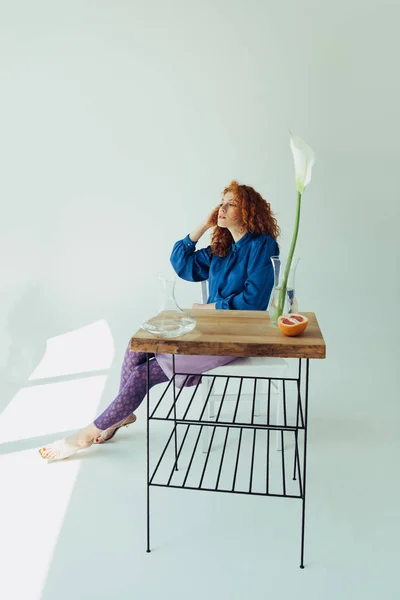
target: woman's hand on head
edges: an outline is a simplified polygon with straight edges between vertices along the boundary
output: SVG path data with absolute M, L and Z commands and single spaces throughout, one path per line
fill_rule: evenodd
M 213 209 L 206 218 L 204 222 L 204 227 L 208 229 L 217 225 L 218 219 L 219 205 Z
M 218 221 L 218 216 L 219 206 L 218 206 L 212 210 L 212 211 L 206 218 L 201 225 L 192 231 L 189 235 L 190 239 L 194 242 L 197 242 L 208 229 L 215 226 Z

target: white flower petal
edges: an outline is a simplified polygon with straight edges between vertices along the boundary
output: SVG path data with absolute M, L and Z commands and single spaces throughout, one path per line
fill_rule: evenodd
M 301 193 L 303 193 L 304 189 L 311 180 L 311 175 L 312 167 L 315 162 L 315 155 L 312 149 L 302 140 L 298 137 L 291 135 L 290 144 L 294 159 L 297 190 Z

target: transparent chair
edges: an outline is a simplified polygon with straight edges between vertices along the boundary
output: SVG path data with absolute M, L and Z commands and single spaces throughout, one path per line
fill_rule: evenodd
M 282 390 L 282 380 L 273 378 L 283 378 L 288 368 L 288 364 L 286 360 L 279 358 L 257 357 L 246 357 L 237 359 L 231 363 L 203 373 L 201 389 L 203 402 L 203 407 L 209 393 L 207 411 L 209 420 L 215 419 L 215 400 L 221 395 L 213 387 L 210 394 L 210 389 L 215 375 L 230 376 L 264 377 L 271 378 L 271 395 L 277 395 L 276 414 L 276 424 L 280 423 L 283 397 Z M 257 382 L 254 416 L 258 416 L 267 408 L 268 380 L 261 380 Z M 240 395 L 253 394 L 253 385 L 251 380 L 244 380 Z M 207 303 L 208 293 L 208 281 L 201 281 L 201 290 L 202 303 Z M 210 439 L 210 427 L 206 427 L 205 435 L 203 437 L 203 452 L 207 452 Z M 280 433 L 276 431 L 276 447 L 278 451 L 282 450 Z M 241 402 L 246 400 L 240 398 Z

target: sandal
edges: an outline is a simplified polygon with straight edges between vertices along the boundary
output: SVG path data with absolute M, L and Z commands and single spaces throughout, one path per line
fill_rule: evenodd
M 93 443 L 98 444 L 102 444 L 107 442 L 111 440 L 115 435 L 120 428 L 124 427 L 128 427 L 136 421 L 136 417 L 137 416 L 133 415 L 135 417 L 133 421 L 129 423 L 120 425 L 121 426 L 116 427 L 111 435 L 106 439 L 102 441 L 97 441 L 100 440 L 101 435 L 95 438 L 93 442 Z

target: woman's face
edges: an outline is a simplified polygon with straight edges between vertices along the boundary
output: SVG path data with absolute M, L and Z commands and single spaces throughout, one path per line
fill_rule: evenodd
M 232 192 L 227 192 L 224 196 L 222 200 L 219 208 L 218 217 L 218 226 L 221 227 L 232 228 L 236 229 L 240 227 L 242 223 L 239 205 Z

